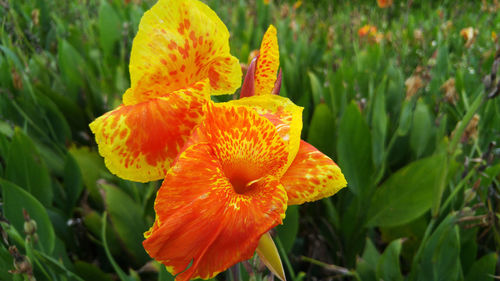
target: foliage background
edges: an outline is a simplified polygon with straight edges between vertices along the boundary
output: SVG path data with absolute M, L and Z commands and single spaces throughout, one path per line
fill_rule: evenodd
M 498 253 L 500 248 L 499 206 L 500 156 L 500 102 L 498 96 L 499 44 L 494 34 L 500 34 L 500 7 L 497 1 L 397 1 L 388 9 L 379 9 L 374 1 L 272 1 L 267 5 L 261 0 L 241 1 L 210 0 L 208 4 L 228 26 L 232 53 L 245 63 L 251 51 L 258 48 L 264 31 L 271 22 L 278 30 L 283 81 L 282 94 L 305 108 L 303 137 L 338 162 L 350 185 L 332 198 L 288 209 L 285 224 L 277 228 L 275 236 L 289 280 L 316 279 L 341 280 L 492 280 L 499 275 Z M 1 207 L 0 280 L 149 280 L 173 280 L 161 266 L 151 261 L 142 248 L 142 234 L 153 222 L 153 202 L 159 182 L 142 184 L 125 181 L 110 174 L 104 166 L 88 127 L 90 121 L 120 103 L 121 96 L 128 87 L 128 60 L 132 40 L 143 13 L 154 1 L 84 0 L 74 1 L 0 0 L 0 171 Z M 260 280 L 269 273 L 254 259 L 232 270 L 236 274 L 220 274 L 218 280 Z M 380 38 L 358 37 L 358 29 L 366 24 L 376 25 Z M 468 48 L 459 32 L 470 25 L 478 31 L 475 40 Z M 456 79 L 451 94 L 455 99 L 445 97 L 444 83 L 451 78 Z

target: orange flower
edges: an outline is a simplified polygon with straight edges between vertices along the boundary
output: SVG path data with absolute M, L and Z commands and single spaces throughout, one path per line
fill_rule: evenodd
M 200 121 L 203 115 L 202 107 L 209 99 L 210 94 L 225 94 L 232 93 L 240 86 L 242 73 L 238 60 L 229 54 L 229 31 L 213 11 L 203 3 L 193 0 L 160 0 L 142 17 L 138 32 L 133 42 L 130 64 L 131 86 L 123 96 L 123 105 L 103 115 L 90 124 L 90 128 L 94 132 L 100 153 L 105 159 L 106 165 L 111 172 L 122 178 L 135 181 L 145 182 L 164 178 L 171 164 L 190 135 L 192 130 Z
M 377 0 L 377 3 L 380 8 L 386 8 L 392 6 L 393 2 L 393 0 Z
M 287 139 L 288 134 L 280 134 L 271 120 L 286 124 L 299 108 L 291 103 L 279 113 L 266 118 L 250 108 L 237 103 L 208 104 L 206 118 L 200 125 L 167 175 L 155 202 L 156 219 L 154 225 L 145 235 L 144 247 L 151 256 L 166 265 L 170 273 L 177 274 L 177 281 L 198 278 L 208 279 L 238 262 L 252 257 L 262 236 L 272 228 L 281 223 L 288 205 L 317 200 L 332 195 L 347 184 L 337 165 L 333 161 L 310 145 L 296 138 Z M 300 148 L 291 158 L 287 142 L 300 141 Z M 288 99 L 277 96 L 270 96 L 275 98 L 274 103 L 278 104 Z M 245 99 L 261 98 L 257 96 Z M 191 268 L 185 268 L 192 262 Z
M 198 1 L 160 0 L 142 19 L 132 50 L 130 69 L 132 85 L 123 98 L 124 105 L 98 118 L 90 125 L 108 168 L 122 178 L 140 181 L 149 181 L 165 177 L 155 201 L 156 220 L 150 230 L 145 233 L 144 247 L 151 257 L 164 264 L 169 272 L 177 276 L 178 280 L 187 280 L 195 278 L 210 278 L 238 262 L 249 259 L 264 240 L 268 242 L 268 231 L 282 222 L 287 206 L 317 200 L 334 194 L 347 184 L 339 168 L 331 159 L 300 139 L 303 109 L 286 98 L 278 96 L 281 79 L 277 74 L 279 65 L 279 53 L 275 27 L 270 26 L 264 37 L 259 54 L 251 65 L 242 90 L 248 93 L 247 97 L 225 103 L 214 104 L 210 99 L 210 94 L 232 93 L 240 85 L 241 71 L 238 61 L 229 54 L 227 30 L 212 10 Z
M 365 37 L 369 35 L 374 36 L 377 34 L 377 28 L 374 26 L 368 24 L 366 25 L 365 25 L 359 29 L 358 30 L 358 35 L 360 38 Z
M 378 43 L 384 38 L 383 34 L 378 32 L 376 27 L 368 24 L 358 29 L 358 37 L 363 38 L 367 38 L 367 40 L 371 43 Z

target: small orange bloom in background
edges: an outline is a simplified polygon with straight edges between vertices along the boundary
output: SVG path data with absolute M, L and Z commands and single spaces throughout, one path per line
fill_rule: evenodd
M 386 8 L 392 6 L 393 2 L 393 0 L 377 0 L 377 3 L 380 8 Z
M 358 29 L 358 37 L 362 39 L 365 38 L 371 43 L 380 43 L 384 37 L 382 33 L 379 33 L 376 27 L 368 24 Z
M 475 41 L 478 31 L 472 27 L 468 27 L 463 29 L 460 31 L 460 34 L 463 38 L 465 42 L 465 46 L 466 48 L 470 48 Z
M 373 36 L 377 34 L 377 28 L 374 26 L 368 24 L 358 29 L 358 36 L 361 37 L 365 37 L 369 35 Z
M 494 31 L 491 32 L 491 37 L 492 41 L 496 43 L 498 38 L 497 33 Z

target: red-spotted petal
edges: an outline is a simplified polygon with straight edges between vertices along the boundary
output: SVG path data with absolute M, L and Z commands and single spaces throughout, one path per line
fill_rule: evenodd
M 177 276 L 178 281 L 200 278 L 208 279 L 238 262 L 251 258 L 262 235 L 281 222 L 284 217 L 287 204 L 287 194 L 274 176 L 266 176 L 250 184 L 249 188 L 242 192 L 235 189 L 225 172 L 224 163 L 217 155 L 210 143 L 199 143 L 188 148 L 181 153 L 175 164 L 168 173 L 158 193 L 155 205 L 157 220 L 151 230 L 145 233 L 146 239 L 143 244 L 146 250 L 152 257 L 166 265 L 168 271 Z M 191 262 L 192 266 L 185 270 Z
M 229 54 L 229 32 L 223 23 L 214 12 L 202 2 L 195 0 L 159 0 L 150 10 L 146 12 L 141 20 L 138 32 L 133 42 L 130 64 L 131 88 L 124 94 L 123 101 L 126 105 L 138 103 L 174 91 L 185 88 L 208 77 L 212 89 L 211 94 L 226 94 L 233 93 L 241 84 L 241 68 L 237 59 Z
M 345 178 L 340 169 L 330 158 L 319 151 L 311 145 L 304 141 L 301 141 L 299 151 L 292 164 L 281 179 L 281 181 L 287 191 L 288 197 L 288 205 L 294 205 L 314 201 L 331 196 L 347 185 Z
M 300 138 L 302 127 L 302 107 L 295 105 L 290 99 L 279 96 L 268 94 L 267 95 L 253 96 L 236 100 L 230 101 L 229 104 L 243 106 L 250 108 L 260 115 L 267 118 L 275 126 L 278 133 L 282 139 L 287 145 L 287 149 L 289 153 L 287 163 L 284 171 L 289 167 L 298 151 L 299 150 Z
M 286 144 L 281 138 L 277 132 L 275 126 L 267 119 L 258 115 L 255 111 L 250 108 L 243 106 L 236 106 L 230 103 L 221 103 L 217 104 L 209 103 L 206 119 L 200 125 L 200 129 L 206 136 L 212 147 L 215 154 L 221 163 L 225 173 L 236 188 L 243 188 L 249 182 L 257 180 L 265 175 L 274 175 L 279 176 L 285 172 L 289 152 Z
M 279 65 L 279 50 L 277 36 L 277 32 L 274 26 L 270 25 L 263 38 L 260 49 L 255 72 L 255 95 L 271 94 L 273 90 L 277 77 L 277 73 Z
M 163 179 L 172 162 L 177 156 L 194 127 L 199 123 L 203 116 L 203 106 L 209 99 L 209 92 L 208 80 L 195 84 L 192 88 L 179 90 L 158 98 L 154 98 L 147 101 L 132 105 L 123 105 L 103 115 L 89 125 L 95 135 L 100 154 L 105 158 L 106 165 L 111 172 L 122 178 L 135 181 L 144 182 L 154 180 Z

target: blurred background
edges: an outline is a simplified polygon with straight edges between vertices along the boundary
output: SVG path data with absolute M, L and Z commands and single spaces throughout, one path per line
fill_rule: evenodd
M 244 69 L 252 51 L 259 48 L 263 33 L 271 23 L 277 27 L 283 80 L 281 94 L 304 108 L 302 137 L 336 161 L 346 176 L 349 185 L 333 197 L 288 209 L 285 221 L 273 233 L 283 261 L 288 280 L 499 280 L 500 215 L 500 82 L 497 76 L 500 66 L 500 1 L 327 1 L 260 0 L 238 1 L 211 0 L 206 2 L 229 28 L 231 53 L 239 58 Z M 141 184 L 119 179 L 107 171 L 88 126 L 92 120 L 121 103 L 121 96 L 129 86 L 128 64 L 132 41 L 142 15 L 156 1 L 136 0 L 0 0 L 0 234 L 0 280 L 174 280 L 163 267 L 151 260 L 142 247 L 143 233 L 154 221 L 153 201 L 160 182 Z M 232 281 L 272 279 L 258 259 L 254 259 L 232 269 L 236 274 L 221 273 L 215 279 Z M 234 98 L 226 95 L 218 101 Z

